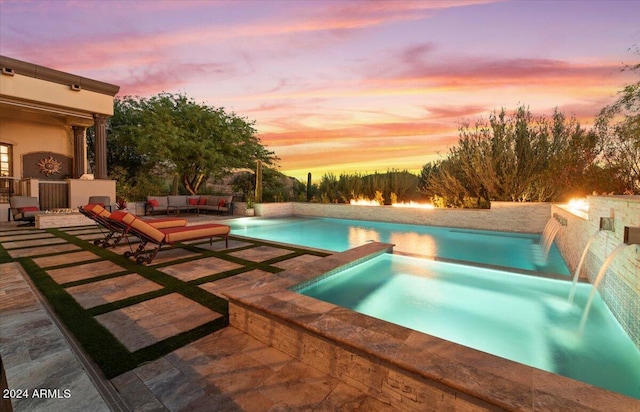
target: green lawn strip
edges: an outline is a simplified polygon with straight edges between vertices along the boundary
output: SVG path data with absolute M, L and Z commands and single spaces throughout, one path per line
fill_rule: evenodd
M 18 260 L 59 317 L 107 377 L 113 377 L 125 371 L 132 369 L 137 366 L 136 360 L 120 341 L 115 338 L 111 333 L 84 310 L 68 293 L 29 258 L 19 258 Z
M 65 289 L 73 287 L 78 286 L 89 284 L 106 280 L 123 276 L 132 273 L 128 271 L 119 271 L 113 273 L 102 275 L 80 280 L 72 281 L 60 284 Z M 48 271 L 52 268 L 47 268 Z
M 3 247 L 1 243 L 0 244 L 0 263 L 6 263 L 11 262 L 14 260 L 13 259 L 9 254 L 5 248 Z
M 155 267 L 151 267 L 138 264 L 131 260 L 113 252 L 59 231 L 53 229 L 50 231 L 68 241 L 94 253 L 124 268 L 129 272 L 136 273 L 166 288 L 171 291 L 177 292 L 190 299 L 221 314 L 226 315 L 228 311 L 227 302 L 223 299 L 209 293 L 195 286 L 159 271 Z
M 133 304 L 142 302 L 151 298 L 172 293 L 178 293 L 222 315 L 220 319 L 166 339 L 132 354 L 107 329 L 93 318 L 98 312 L 105 313 L 106 305 L 102 309 L 84 310 L 62 286 L 58 284 L 41 268 L 29 258 L 18 259 L 60 318 L 103 372 L 108 379 L 139 366 L 143 362 L 159 358 L 176 349 L 228 325 L 228 302 L 196 286 L 184 282 L 151 268 L 137 264 L 112 252 L 52 228 L 51 233 L 86 250 L 90 251 L 127 269 L 126 273 L 134 272 L 165 287 L 157 296 L 153 293 L 145 294 L 146 299 L 130 298 L 127 303 Z M 126 306 L 114 304 L 113 309 L 125 307 Z M 109 275 L 92 280 L 112 277 Z

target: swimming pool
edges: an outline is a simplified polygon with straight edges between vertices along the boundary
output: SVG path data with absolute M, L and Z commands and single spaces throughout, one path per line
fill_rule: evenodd
M 233 234 L 286 243 L 341 252 L 371 241 L 395 244 L 394 251 L 414 255 L 441 258 L 552 274 L 569 275 L 569 271 L 560 253 L 555 245 L 551 248 L 547 264 L 541 267 L 534 264 L 531 252 L 531 244 L 540 240 L 540 235 L 523 234 L 428 226 L 328 218 L 286 217 L 284 218 L 243 218 L 229 221 Z
M 324 278 L 313 280 L 293 289 L 303 294 L 438 337 L 521 363 L 585 382 L 629 396 L 640 399 L 640 352 L 617 322 L 607 307 L 598 296 L 592 307 L 584 333 L 578 330 L 583 308 L 592 286 L 587 284 L 579 284 L 573 305 L 568 305 L 567 298 L 571 286 L 570 282 L 501 272 L 499 277 L 496 270 L 388 254 L 383 254 L 366 262 Z

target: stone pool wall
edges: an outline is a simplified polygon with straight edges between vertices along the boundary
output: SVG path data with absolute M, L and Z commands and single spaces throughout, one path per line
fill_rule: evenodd
M 492 209 L 438 209 L 400 208 L 388 206 L 355 206 L 344 204 L 294 203 L 270 203 L 256 204 L 256 215 L 265 217 L 288 216 L 304 216 L 325 217 L 360 220 L 369 220 L 395 223 L 424 225 L 526 233 L 541 233 L 551 215 L 551 203 L 492 202 Z
M 640 226 L 640 196 L 588 196 L 589 210 L 587 216 L 578 216 L 560 206 L 554 205 L 551 211 L 567 219 L 567 224 L 559 231 L 555 241 L 572 273 L 576 270 L 585 247 L 591 237 L 595 237 L 589 249 L 579 275 L 593 283 L 605 260 L 617 246 L 623 243 L 624 226 L 636 227 Z M 600 294 L 607 305 L 636 345 L 640 348 L 640 245 L 631 245 L 622 251 L 611 263 L 599 287 Z M 615 230 L 598 232 L 601 217 L 613 217 L 615 221 Z

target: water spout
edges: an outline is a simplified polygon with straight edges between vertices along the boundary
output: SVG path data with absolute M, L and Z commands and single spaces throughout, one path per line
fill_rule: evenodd
M 597 236 L 602 230 L 597 230 L 589 239 L 585 247 L 575 271 L 573 276 L 572 285 L 568 299 L 569 304 L 573 303 L 574 297 L 581 268 L 583 264 L 584 260 L 591 245 Z
M 546 265 L 549 252 L 555 237 L 559 230 L 563 225 L 554 215 L 547 223 L 543 231 L 539 245 L 532 245 L 532 252 L 534 263 L 539 266 L 543 266 Z
M 630 245 L 622 242 L 622 244 L 618 245 L 605 260 L 597 275 L 595 280 L 581 319 L 579 330 L 581 334 L 583 333 L 588 316 L 594 297 L 597 292 L 598 287 L 611 263 L 618 254 Z

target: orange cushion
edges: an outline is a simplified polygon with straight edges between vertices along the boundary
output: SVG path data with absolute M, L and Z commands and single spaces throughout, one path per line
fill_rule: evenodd
M 146 223 L 158 229 L 177 227 L 183 227 L 187 225 L 187 219 L 169 218 L 164 219 L 143 219 Z
M 84 206 L 83 205 L 83 209 L 87 211 L 91 212 L 99 216 L 107 218 L 110 217 L 111 213 L 102 206 L 98 204 L 88 204 Z
M 230 227 L 226 225 L 214 224 L 206 224 L 202 225 L 198 225 L 179 228 L 169 228 L 160 230 L 166 235 L 165 242 L 170 244 L 184 241 L 223 235 L 227 235 L 230 231 Z

